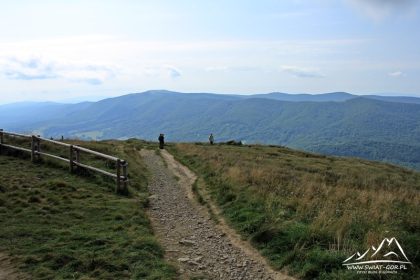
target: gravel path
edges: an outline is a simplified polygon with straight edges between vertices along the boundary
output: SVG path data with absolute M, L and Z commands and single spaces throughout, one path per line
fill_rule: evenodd
M 165 163 L 160 156 L 153 151 L 142 149 L 141 154 L 152 175 L 149 186 L 151 206 L 149 213 L 156 235 L 166 252 L 166 258 L 178 267 L 182 279 L 248 279 L 252 280 L 261 279 L 294 279 L 283 274 L 274 271 L 266 264 L 264 259 L 247 246 L 242 246 L 243 241 L 239 240 L 228 231 L 224 230 L 223 225 L 217 225 L 209 216 L 207 209 L 196 202 L 191 191 L 191 186 L 195 179 L 195 175 L 185 167 L 175 161 L 171 155 L 163 150 L 162 155 L 165 159 Z

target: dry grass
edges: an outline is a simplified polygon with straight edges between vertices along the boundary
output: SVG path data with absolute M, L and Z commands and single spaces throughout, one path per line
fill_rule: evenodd
M 389 165 L 355 159 L 337 158 L 305 153 L 280 147 L 249 146 L 251 147 L 214 146 L 185 144 L 178 144 L 173 149 L 174 153 L 185 163 L 205 177 L 210 191 L 225 210 L 233 225 L 257 243 L 271 260 L 280 267 L 292 266 L 292 270 L 304 277 L 311 277 L 318 275 L 312 271 L 305 272 L 305 264 L 309 261 L 306 253 L 315 248 L 327 253 L 345 255 L 378 243 L 385 237 L 395 236 L 407 249 L 412 262 L 416 263 L 418 259 L 420 217 L 419 213 L 420 197 L 420 173 Z M 274 240 L 290 230 L 300 232 L 295 234 L 300 237 L 289 239 L 289 246 L 303 254 L 289 259 L 270 245 L 279 246 Z M 299 263 L 295 258 L 304 258 Z

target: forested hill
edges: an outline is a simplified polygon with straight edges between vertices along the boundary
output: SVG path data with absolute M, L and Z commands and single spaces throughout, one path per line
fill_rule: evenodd
M 420 99 L 409 97 L 356 96 L 346 93 L 331 93 L 323 95 L 290 95 L 279 93 L 249 96 L 210 94 L 186 94 L 163 91 L 152 91 L 144 93 L 132 94 L 91 103 L 69 104 L 43 103 L 26 104 L 24 110 L 20 110 L 17 105 L 0 106 L 0 127 L 23 132 L 36 132 L 47 137 L 77 137 L 90 139 L 127 138 L 135 137 L 154 140 L 159 133 L 165 133 L 168 141 L 205 141 L 211 132 L 215 135 L 216 141 L 241 140 L 247 143 L 278 144 L 328 154 L 362 157 L 368 159 L 381 160 L 420 169 Z

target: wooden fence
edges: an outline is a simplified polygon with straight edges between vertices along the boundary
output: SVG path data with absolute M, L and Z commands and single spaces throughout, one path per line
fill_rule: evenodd
M 73 172 L 75 166 L 87 169 L 116 179 L 116 192 L 121 193 L 127 192 L 128 176 L 127 170 L 128 164 L 125 160 L 78 146 L 44 138 L 34 135 L 26 135 L 17 133 L 7 132 L 0 129 L 0 154 L 3 148 L 7 148 L 30 153 L 32 162 L 34 162 L 43 156 L 52 158 L 69 163 L 69 171 Z M 86 153 L 112 161 L 116 163 L 116 170 L 115 174 L 102 169 L 91 166 L 80 162 L 80 152 Z M 64 147 L 68 149 L 68 158 L 44 152 L 41 151 L 41 141 L 43 141 Z M 5 135 L 12 137 L 29 139 L 31 142 L 31 149 L 11 145 L 5 143 L 4 138 Z

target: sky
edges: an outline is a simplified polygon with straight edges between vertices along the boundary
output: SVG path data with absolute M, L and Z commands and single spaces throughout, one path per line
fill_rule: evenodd
M 46 101 L 73 102 L 92 100 L 155 89 L 164 89 L 185 92 L 205 92 L 243 94 L 276 92 L 297 93 L 320 93 L 344 91 L 356 94 L 372 94 L 420 96 L 420 3 L 416 0 L 214 0 L 114 0 L 90 1 L 38 0 L 0 1 L 0 104 L 22 101 Z

